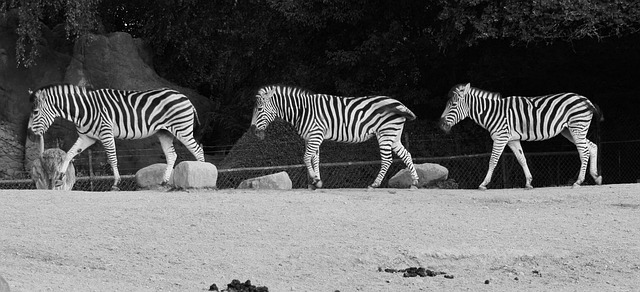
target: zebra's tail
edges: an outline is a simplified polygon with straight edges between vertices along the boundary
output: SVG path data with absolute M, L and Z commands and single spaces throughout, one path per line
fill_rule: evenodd
M 196 108 L 192 104 L 192 108 L 194 117 L 193 130 L 193 134 L 196 140 L 199 141 L 200 141 L 202 137 L 201 138 L 202 133 L 200 133 L 200 130 L 204 127 L 201 127 L 201 122 L 199 119 L 199 117 Z
M 386 107 L 386 111 L 396 113 L 406 118 L 407 121 L 410 121 L 416 119 L 416 115 L 408 108 L 404 105 L 402 104 L 391 104 Z

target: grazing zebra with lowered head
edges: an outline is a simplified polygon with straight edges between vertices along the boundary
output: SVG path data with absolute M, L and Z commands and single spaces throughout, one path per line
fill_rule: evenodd
M 193 129 L 194 119 L 197 120 L 197 111 L 186 96 L 174 90 L 165 88 L 143 91 L 126 91 L 110 89 L 102 89 L 96 90 L 67 84 L 46 86 L 31 93 L 32 112 L 27 126 L 31 132 L 42 137 L 56 117 L 60 117 L 75 123 L 79 137 L 69 150 L 60 170 L 58 180 L 62 179 L 71 160 L 98 140 L 103 144 L 114 175 L 112 190 L 117 190 L 120 179 L 114 139 L 142 139 L 157 133 L 167 161 L 167 166 L 163 178 L 163 185 L 168 182 L 177 157 L 173 144 L 174 137 L 184 144 L 198 161 L 204 162 L 203 150 L 193 137 Z
M 256 103 L 253 114 L 252 127 L 259 138 L 263 140 L 265 128 L 277 117 L 293 125 L 302 138 L 306 141 L 305 152 L 303 159 L 312 180 L 311 189 L 322 187 L 319 169 L 319 151 L 321 143 L 326 139 L 339 142 L 354 143 L 364 142 L 373 137 L 377 138 L 379 144 L 381 159 L 381 168 L 375 181 L 369 186 L 373 188 L 379 187 L 391 163 L 392 151 L 396 153 L 409 168 L 412 178 L 412 188 L 417 188 L 419 178 L 413 164 L 411 154 L 405 149 L 400 140 L 405 121 L 417 118 L 408 108 L 398 101 L 387 96 L 345 97 L 322 94 L 313 94 L 307 91 L 293 87 L 273 85 L 261 88 L 256 95 Z
M 502 98 L 499 93 L 495 93 L 471 87 L 470 84 L 460 84 L 453 87 L 449 93 L 449 99 L 440 120 L 440 128 L 447 132 L 460 121 L 468 117 L 481 126 L 489 131 L 494 142 L 487 175 L 479 187 L 483 191 L 491 180 L 494 169 L 506 145 L 510 147 L 524 171 L 527 189 L 531 188 L 532 176 L 530 172 L 519 141 L 539 141 L 549 139 L 560 134 L 576 145 L 581 161 L 580 171 L 574 186 L 579 186 L 584 181 L 587 165 L 590 159 L 590 173 L 597 184 L 602 184 L 602 178 L 599 173 L 598 164 L 598 145 L 587 139 L 587 134 L 593 117 L 596 116 L 596 123 L 600 123 L 601 115 L 599 108 L 585 97 L 574 93 L 564 93 L 533 97 L 525 97 L 513 96 Z

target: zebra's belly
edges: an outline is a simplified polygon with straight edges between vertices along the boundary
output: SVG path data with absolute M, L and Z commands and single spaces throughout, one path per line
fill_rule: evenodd
M 155 131 L 142 131 L 138 130 L 126 129 L 115 128 L 111 131 L 113 132 L 113 136 L 115 139 L 126 140 L 134 140 L 147 138 L 152 136 L 158 132 L 157 130 Z
M 553 138 L 561 133 L 561 129 L 543 130 L 539 129 L 536 131 L 533 130 L 520 133 L 521 132 L 512 133 L 510 140 L 533 141 L 541 141 Z
M 354 136 L 344 135 L 325 135 L 325 139 L 334 141 L 338 142 L 349 143 L 361 143 L 366 141 L 374 137 L 376 135 L 372 133 L 366 133 L 368 134 L 352 135 Z

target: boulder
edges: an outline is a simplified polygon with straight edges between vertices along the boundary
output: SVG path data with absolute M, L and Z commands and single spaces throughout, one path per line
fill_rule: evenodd
M 58 148 L 45 149 L 41 158 L 34 160 L 31 170 L 31 177 L 34 181 L 37 189 L 64 190 L 71 190 L 75 184 L 76 178 L 75 169 L 72 161 L 68 167 L 61 186 L 57 187 L 54 185 L 57 172 L 66 157 L 66 152 Z
M 286 172 L 282 171 L 274 174 L 248 179 L 243 181 L 239 184 L 238 189 L 278 189 L 282 190 L 287 189 L 292 189 L 292 182 L 290 178 Z
M 42 35 L 38 40 L 38 57 L 33 65 L 28 68 L 17 66 L 16 53 L 17 30 L 19 26 L 18 9 L 12 9 L 0 14 L 0 165 L 6 166 L 0 170 L 0 178 L 21 178 L 30 170 L 33 162 L 39 158 L 39 148 L 28 140 L 26 124 L 31 110 L 28 91 L 47 85 L 59 83 L 67 83 L 77 85 L 89 85 L 95 88 L 111 88 L 127 90 L 142 90 L 165 87 L 175 89 L 183 93 L 191 100 L 203 122 L 206 115 L 212 108 L 212 102 L 206 97 L 199 94 L 194 90 L 177 86 L 157 74 L 153 67 L 153 52 L 149 44 L 126 33 L 118 32 L 103 35 L 97 34 L 87 34 L 74 41 L 70 41 L 62 24 L 51 29 L 42 24 Z M 164 162 L 164 157 L 157 139 L 143 139 L 139 140 L 116 140 L 117 150 L 128 150 L 127 155 L 119 155 L 119 166 L 120 170 L 139 169 L 154 163 Z M 67 151 L 77 140 L 77 131 L 72 123 L 58 118 L 45 134 L 45 146 L 49 148 L 58 147 Z M 181 158 L 190 159 L 190 152 L 180 143 L 176 143 L 176 151 Z M 106 155 L 97 155 L 93 161 L 95 165 L 108 164 Z M 95 143 L 92 150 L 103 150 L 101 143 Z M 76 167 L 80 168 L 83 161 L 77 160 Z M 158 148 L 157 152 L 146 151 Z
M 135 176 L 137 185 L 139 189 L 154 189 L 160 187 L 162 183 L 163 178 L 167 165 L 166 163 L 156 163 L 140 169 L 136 172 Z M 171 186 L 173 183 L 173 174 L 168 181 Z
M 28 157 L 32 160 L 25 160 L 25 140 L 27 140 L 27 129 L 26 125 L 31 109 L 28 90 L 52 83 L 62 82 L 64 75 L 64 70 L 71 60 L 70 51 L 64 51 L 50 46 L 56 38 L 66 43 L 67 37 L 63 27 L 62 34 L 57 34 L 45 26 L 42 27 L 42 34 L 38 41 L 39 56 L 36 60 L 36 64 L 27 68 L 23 66 L 17 66 L 16 55 L 16 42 L 18 38 L 16 31 L 19 25 L 18 9 L 11 9 L 0 14 L 0 163 L 3 167 L 0 171 L 0 177 L 7 178 L 21 178 L 31 170 L 32 162 L 40 156 L 35 147 L 36 155 Z M 51 138 L 51 143 L 46 146 L 55 147 L 55 139 Z M 69 149 L 61 146 L 62 149 Z
M 216 166 L 212 163 L 193 161 L 183 161 L 176 166 L 173 172 L 173 183 L 176 187 L 185 189 L 190 188 L 216 188 L 218 173 Z
M 426 163 L 422 164 L 415 164 L 416 170 L 419 176 L 419 180 L 418 187 L 427 187 L 435 185 L 438 182 L 447 180 L 448 176 L 448 169 L 438 164 L 430 163 Z M 393 177 L 388 180 L 389 187 L 396 188 L 408 188 L 411 186 L 412 180 L 409 169 L 404 169 L 396 173 Z

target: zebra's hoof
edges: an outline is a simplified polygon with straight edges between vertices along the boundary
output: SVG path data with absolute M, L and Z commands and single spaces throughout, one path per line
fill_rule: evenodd
M 116 186 L 112 186 L 111 189 L 111 191 L 120 191 L 120 189 Z
M 530 185 L 526 185 L 525 188 L 525 190 L 531 190 L 534 188 Z
M 308 189 L 311 190 L 315 190 L 318 188 L 313 184 L 308 184 Z
M 598 176 L 595 180 L 595 182 L 597 185 L 601 185 L 602 183 L 602 176 Z
M 576 182 L 576 184 L 575 182 L 572 186 L 572 188 L 579 188 L 581 185 L 580 184 Z
M 418 189 L 417 185 L 411 185 L 410 188 L 412 190 L 417 190 Z
M 487 187 L 485 186 L 481 186 L 483 185 L 479 186 L 479 188 L 478 189 L 482 191 L 486 191 L 487 189 Z
M 315 188 L 322 188 L 323 184 L 324 183 L 320 180 L 317 181 L 313 184 L 317 187 Z

